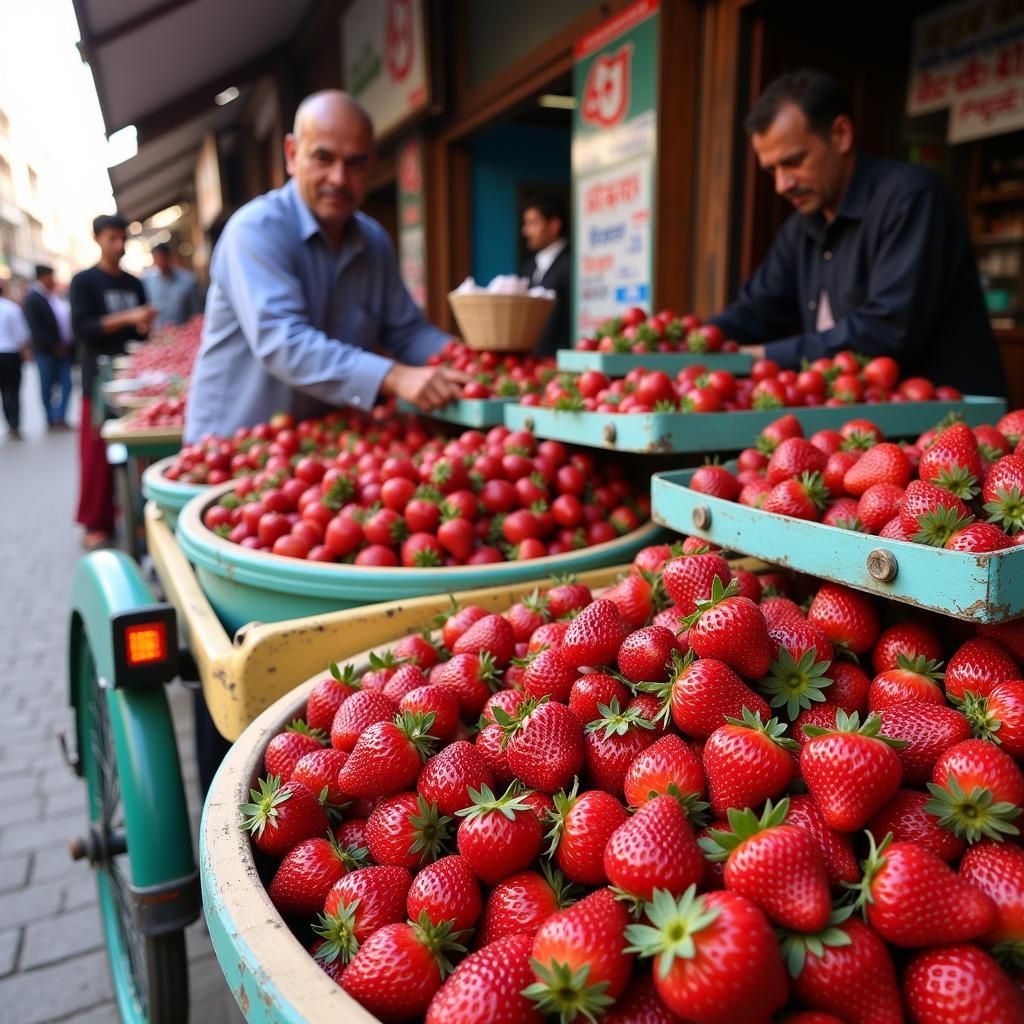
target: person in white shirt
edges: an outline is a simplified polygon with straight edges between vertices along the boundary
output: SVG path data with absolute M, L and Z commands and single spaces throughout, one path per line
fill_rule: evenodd
M 8 425 L 8 437 L 12 440 L 20 440 L 20 390 L 23 360 L 27 357 L 30 331 L 21 309 L 17 304 L 3 295 L 3 283 L 0 281 L 0 396 L 4 415 Z
M 571 256 L 568 244 L 567 219 L 565 204 L 557 195 L 551 195 L 532 200 L 522 210 L 522 234 L 532 256 L 522 264 L 520 275 L 529 278 L 531 285 L 540 285 L 557 293 L 555 305 L 534 350 L 536 356 L 553 356 L 558 349 L 570 346 L 570 312 L 572 303 Z
M 57 291 L 52 267 L 41 264 L 36 267 L 36 281 L 29 290 L 23 302 L 23 310 L 31 332 L 32 349 L 39 374 L 42 400 L 49 430 L 68 430 L 66 419 L 71 390 L 71 374 L 73 355 L 73 335 L 70 305 Z

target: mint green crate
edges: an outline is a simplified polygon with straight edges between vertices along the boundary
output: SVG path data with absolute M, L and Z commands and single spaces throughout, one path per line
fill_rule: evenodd
M 652 478 L 653 520 L 680 533 L 699 536 L 721 547 L 887 598 L 976 623 L 997 623 L 1024 616 L 1024 546 L 980 555 L 945 550 L 911 542 L 896 541 L 767 512 L 693 491 L 688 485 L 695 471 L 691 469 L 655 474 Z M 726 466 L 735 472 L 735 462 Z
M 648 370 L 661 370 L 672 375 L 691 366 L 702 366 L 709 370 L 723 370 L 744 376 L 749 375 L 753 364 L 753 357 L 745 352 L 691 353 L 608 353 L 574 350 L 560 350 L 557 354 L 557 366 L 560 371 L 579 372 L 596 369 L 609 377 L 623 377 L 632 370 L 641 367 Z
M 504 422 L 504 411 L 507 405 L 518 401 L 517 397 L 486 399 L 461 399 L 450 402 L 443 407 L 428 413 L 423 413 L 410 403 L 403 401 L 398 401 L 397 406 L 401 411 L 469 428 L 484 429 L 499 425 Z
M 209 486 L 183 481 L 175 481 L 164 476 L 164 471 L 174 460 L 173 455 L 149 466 L 143 471 L 141 488 L 143 496 L 148 500 L 154 501 L 163 513 L 170 527 L 174 529 L 181 509 L 193 498 L 207 492 Z
M 891 437 L 917 436 L 951 413 L 959 414 L 969 426 L 996 422 L 1006 411 L 1006 401 L 1000 398 L 965 396 L 962 400 L 873 404 L 864 403 L 833 407 L 808 407 L 712 413 L 685 413 L 613 414 L 565 411 L 515 404 L 505 408 L 505 424 L 511 429 L 530 429 L 536 436 L 580 445 L 637 453 L 693 453 L 737 451 L 752 445 L 763 428 L 784 414 L 793 413 L 808 435 L 820 429 L 836 429 L 851 418 L 869 418 Z

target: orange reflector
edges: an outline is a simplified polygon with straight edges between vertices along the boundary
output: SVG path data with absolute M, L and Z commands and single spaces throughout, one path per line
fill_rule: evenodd
M 127 661 L 129 667 L 161 661 L 167 657 L 167 635 L 165 622 L 153 622 L 129 626 L 125 630 Z

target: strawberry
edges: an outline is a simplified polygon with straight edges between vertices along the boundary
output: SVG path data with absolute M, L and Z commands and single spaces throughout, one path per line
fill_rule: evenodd
M 871 681 L 860 667 L 848 661 L 834 660 L 827 671 L 827 677 L 832 681 L 826 691 L 829 701 L 851 714 L 855 711 L 862 713 L 866 710 Z
M 503 689 L 495 692 L 488 699 L 481 714 L 479 725 L 482 727 L 487 724 L 495 724 L 494 709 L 497 705 L 509 714 L 513 715 L 521 702 L 525 699 L 524 691 L 520 689 Z
M 681 670 L 671 684 L 671 716 L 676 726 L 686 735 L 706 738 L 726 722 L 727 717 L 740 718 L 745 708 L 765 721 L 771 718 L 771 711 L 766 701 L 744 684 L 728 664 L 710 657 L 688 661 L 684 659 Z
M 992 741 L 1019 761 L 1024 760 L 1024 680 L 1014 680 L 997 684 L 986 697 L 978 697 L 967 690 L 962 708 L 975 737 Z
M 895 970 L 888 949 L 874 931 L 856 917 L 851 917 L 852 907 L 844 907 L 833 913 L 826 928 L 815 934 L 786 933 L 782 939 L 782 949 L 792 978 L 793 991 L 800 1003 L 824 1011 L 833 1011 L 844 1024 L 902 1024 L 904 1017 Z M 786 1018 L 788 1024 L 801 1021 L 804 1015 Z M 818 1021 L 807 1020 L 805 1024 L 826 1024 Z
M 666 890 L 674 896 L 680 896 L 690 886 L 700 883 L 704 872 L 704 859 L 686 815 L 679 803 L 670 796 L 658 796 L 644 804 L 630 819 L 624 819 L 611 834 L 603 848 L 603 871 L 618 893 L 628 896 L 637 906 L 654 898 L 655 890 Z
M 659 606 L 664 603 L 656 579 L 648 574 L 635 574 L 631 573 L 605 592 L 603 597 L 616 605 L 628 627 L 635 629 L 648 623 Z
M 996 918 L 995 904 L 985 894 L 964 882 L 938 856 L 922 846 L 910 842 L 892 843 L 889 835 L 878 846 L 869 832 L 869 856 L 862 863 L 864 877 L 860 885 L 860 903 L 865 909 L 867 921 L 882 938 L 894 945 L 904 947 L 928 946 L 969 940 L 984 934 L 993 926 Z
M 971 428 L 978 443 L 980 455 L 985 462 L 994 463 L 1001 457 L 1010 454 L 1012 447 L 1007 438 L 991 425 L 983 424 Z
M 972 522 L 953 533 L 946 542 L 945 549 L 959 552 L 982 553 L 1000 551 L 1012 546 L 1011 538 L 1000 528 L 990 523 Z
M 479 942 L 481 946 L 513 934 L 524 933 L 533 938 L 543 921 L 572 902 L 576 887 L 568 885 L 560 872 L 552 870 L 545 860 L 541 872 L 531 870 L 510 875 L 495 885 L 488 896 L 478 930 Z
M 895 749 L 900 743 L 880 734 L 882 719 L 877 715 L 870 715 L 862 725 L 857 714 L 849 715 L 839 710 L 833 728 L 804 725 L 804 732 L 809 738 L 800 753 L 800 769 L 811 795 L 832 827 L 843 832 L 857 831 L 891 797 L 900 784 L 902 768 Z
M 614 795 L 622 794 L 626 772 L 634 758 L 657 738 L 653 723 L 636 707 L 621 711 L 617 699 L 609 706 L 599 706 L 599 717 L 587 724 L 584 731 L 585 763 L 590 780 L 595 787 Z
M 1011 445 L 1016 446 L 1024 436 L 1024 410 L 1014 410 L 1004 415 L 996 425 L 996 429 L 1009 441 Z
M 577 669 L 568 663 L 561 650 L 548 648 L 540 651 L 531 657 L 524 669 L 522 682 L 523 690 L 530 696 L 537 698 L 546 696 L 561 703 L 567 703 L 573 684 L 578 676 Z
M 436 805 L 427 802 L 416 793 L 406 792 L 387 797 L 376 805 L 369 816 L 366 827 L 366 842 L 371 855 L 376 864 L 415 868 L 438 858 L 448 841 L 450 817 L 439 815 Z
M 866 532 L 876 534 L 889 522 L 899 515 L 905 491 L 904 487 L 885 483 L 871 485 L 856 502 L 856 516 Z
M 476 655 L 468 653 L 454 655 L 451 659 L 437 666 L 431 673 L 430 682 L 450 692 L 458 702 L 461 715 L 469 720 L 479 715 L 492 691 L 497 688 L 500 674 L 490 653 L 482 651 Z
M 1024 995 L 1015 987 L 990 955 L 974 945 L 966 944 L 926 950 L 915 955 L 908 963 L 903 976 L 904 999 L 913 1020 L 922 1024 L 1014 1024 L 1024 1018 Z
M 667 680 L 672 660 L 672 653 L 678 650 L 676 637 L 672 631 L 662 626 L 652 625 L 634 631 L 628 635 L 619 648 L 617 659 L 620 672 L 630 682 L 652 681 L 661 682 Z
M 814 702 L 822 702 L 827 699 L 823 689 L 831 683 L 827 676 L 832 658 L 832 647 L 824 631 L 817 624 L 804 620 L 782 622 L 768 630 L 773 659 L 768 674 L 760 683 L 760 689 L 768 696 L 772 707 L 783 707 L 788 717 L 794 719 Z
M 361 734 L 338 775 L 338 786 L 349 796 L 376 798 L 388 796 L 408 788 L 414 783 L 437 741 L 430 733 L 434 717 L 432 712 L 422 715 L 406 712 L 391 722 L 379 722 L 372 725 Z
M 771 650 L 767 626 L 758 605 L 746 598 L 736 596 L 735 580 L 725 586 L 716 576 L 710 600 L 700 602 L 693 614 L 684 620 L 691 649 L 702 658 L 718 659 L 746 678 L 759 678 L 767 672 L 771 662 Z
M 911 542 L 913 538 L 911 534 L 907 533 L 904 529 L 899 515 L 895 515 L 894 517 L 884 524 L 878 532 L 879 537 L 885 539 L 899 540 L 905 542 Z
M 859 460 L 863 453 L 848 451 L 837 451 L 828 455 L 825 467 L 822 473 L 825 485 L 831 495 L 838 497 L 848 494 L 844 482 L 846 474 Z
M 785 737 L 786 727 L 775 718 L 765 721 L 745 707 L 740 718 L 726 716 L 726 723 L 713 732 L 704 746 L 703 762 L 709 788 L 711 810 L 716 816 L 724 817 L 729 809 L 759 806 L 769 797 L 776 797 L 784 791 L 795 774 L 794 760 L 790 752 L 799 749 L 794 741 Z
M 579 902 L 553 915 L 542 924 L 534 939 L 531 961 L 536 981 L 522 992 L 544 1014 L 559 1014 L 565 1022 L 582 1015 L 594 1020 L 594 1015 L 613 1003 L 624 991 L 630 979 L 633 957 L 625 951 L 624 933 L 629 920 L 626 909 L 614 897 L 611 890 L 602 887 Z
M 538 628 L 531 636 L 528 646 L 527 654 L 535 654 L 545 647 L 559 648 L 570 623 L 564 621 L 548 622 Z
M 416 782 L 416 788 L 426 802 L 435 804 L 441 813 L 449 816 L 470 805 L 470 789 L 480 789 L 483 785 L 494 786 L 495 782 L 493 774 L 476 747 L 466 741 L 455 741 L 430 758 L 423 767 Z
M 993 464 L 985 478 L 982 495 L 989 522 L 999 525 L 1009 534 L 1015 534 L 1024 529 L 1024 457 L 1017 455 L 1007 455 Z
M 809 441 L 802 438 L 787 438 L 781 442 L 772 454 L 767 466 L 767 481 L 773 486 L 785 480 L 798 477 L 805 473 L 823 472 L 827 459 L 826 454 Z
M 397 702 L 377 690 L 362 690 L 347 698 L 337 711 L 331 726 L 331 744 L 333 748 L 351 752 L 362 733 L 375 723 L 391 721 L 397 710 Z
M 393 652 L 396 658 L 405 661 L 418 665 L 425 672 L 430 670 L 439 661 L 439 655 L 437 649 L 427 634 L 421 633 L 404 636 L 396 645 Z
M 511 624 L 502 615 L 488 614 L 481 618 L 460 635 L 451 649 L 454 655 L 464 654 L 477 655 L 484 653 L 490 654 L 498 668 L 504 668 L 512 660 L 516 640 Z
M 952 698 L 961 699 L 968 690 L 979 696 L 987 696 L 997 684 L 1020 678 L 1020 671 L 1015 661 L 997 640 L 980 637 L 967 640 L 951 658 L 947 667 L 945 683 L 947 692 Z
M 971 847 L 965 854 L 960 864 L 959 873 L 962 879 L 991 898 L 995 904 L 997 912 L 996 922 L 990 931 L 981 936 L 980 942 L 992 948 L 993 954 L 1003 963 L 1019 967 L 1024 956 L 1024 850 L 1013 844 L 984 840 Z
M 511 787 L 500 797 L 496 797 L 489 787 L 485 785 L 478 790 L 470 790 L 471 805 L 456 813 L 462 818 L 457 835 L 458 851 L 486 885 L 493 885 L 510 875 L 527 867 L 538 855 L 542 838 L 541 827 L 533 811 Z
M 311 730 L 302 719 L 295 719 L 285 730 L 271 738 L 267 745 L 264 756 L 266 775 L 278 775 L 285 782 L 291 778 L 296 765 L 303 756 L 310 752 L 323 749 L 327 735 L 317 730 Z
M 630 808 L 639 808 L 659 795 L 670 795 L 676 798 L 692 818 L 708 808 L 702 800 L 706 791 L 706 780 L 700 759 L 681 738 L 674 734 L 668 734 L 657 740 L 634 758 L 627 771 L 624 783 L 624 793 Z
M 1013 822 L 1019 817 L 1024 799 L 1024 775 L 1011 757 L 995 745 L 984 740 L 969 739 L 948 748 L 937 761 L 928 788 L 934 799 L 927 804 L 927 809 L 938 817 L 940 825 L 971 842 L 977 842 L 982 836 L 1001 841 L 1006 835 L 1019 835 L 1019 829 Z
M 979 635 L 985 638 L 994 640 L 1000 643 L 1009 654 L 1019 663 L 1024 664 L 1024 617 L 997 624 L 982 624 L 978 626 Z
M 584 584 L 577 582 L 574 577 L 569 576 L 561 579 L 556 579 L 556 585 L 545 594 L 548 609 L 548 613 L 551 619 L 560 619 L 566 616 L 571 612 L 582 610 L 590 604 L 592 599 L 590 589 Z
M 872 664 L 876 673 L 898 668 L 898 656 L 903 655 L 912 660 L 919 656 L 934 662 L 942 660 L 943 655 L 942 644 L 937 634 L 929 627 L 921 623 L 909 621 L 888 627 L 880 634 L 872 654 Z
M 804 621 L 805 617 L 799 606 L 788 597 L 777 595 L 765 597 L 758 603 L 767 624 L 770 629 L 784 622 Z
M 744 484 L 737 499 L 738 503 L 755 508 L 761 508 L 767 496 L 773 488 L 764 478 L 759 477 Z
M 547 598 L 541 595 L 536 588 L 532 593 L 511 606 L 504 615 L 512 627 L 516 642 L 524 642 L 528 641 L 533 632 L 548 620 L 548 603 Z
M 474 746 L 478 753 L 494 776 L 495 786 L 500 789 L 508 786 L 514 779 L 513 772 L 509 766 L 507 754 L 504 748 L 505 742 L 505 734 L 500 725 L 492 724 L 484 727 L 477 736 L 474 742 Z
M 749 808 L 743 810 L 733 807 L 728 811 L 729 830 L 712 830 L 700 845 L 713 860 L 725 861 L 724 882 L 726 889 L 744 896 L 756 903 L 769 918 L 782 927 L 811 932 L 822 930 L 828 922 L 831 911 L 831 895 L 825 861 L 820 849 L 812 836 L 802 828 L 786 824 L 790 801 L 783 799 L 775 808 L 769 799 L 760 818 Z
M 343 821 L 334 828 L 334 838 L 345 848 L 367 849 L 367 844 L 365 836 L 366 819 L 352 818 Z
M 609 600 L 598 599 L 584 608 L 570 624 L 562 641 L 561 652 L 573 668 L 596 667 L 613 664 L 619 648 L 630 631 L 617 606 Z
M 828 490 L 820 473 L 810 473 L 795 479 L 786 480 L 774 485 L 761 506 L 762 511 L 810 521 L 818 521 L 828 497 Z
M 546 851 L 569 882 L 599 887 L 608 883 L 602 856 L 607 840 L 626 819 L 626 811 L 620 802 L 608 792 L 594 788 L 578 795 L 578 784 L 574 783 L 570 791 L 555 794 L 548 835 L 551 844 Z
M 978 493 L 977 483 L 984 477 L 977 441 L 969 427 L 963 423 L 955 423 L 942 431 L 921 457 L 918 473 L 920 480 L 939 486 L 960 498 L 968 500 Z
M 871 711 L 880 711 L 899 706 L 912 701 L 941 705 L 945 703 L 945 694 L 938 682 L 945 675 L 939 670 L 941 663 L 927 661 L 922 657 L 911 660 L 900 654 L 897 659 L 897 668 L 880 673 L 872 680 L 868 695 L 868 706 Z
M 430 714 L 434 716 L 429 734 L 444 744 L 454 739 L 459 723 L 459 704 L 453 693 L 438 686 L 429 684 L 411 690 L 402 697 L 399 703 L 399 714 L 403 715 L 407 712 L 422 715 Z
M 739 486 L 736 476 L 723 467 L 715 465 L 705 465 L 695 470 L 689 484 L 690 488 L 698 492 L 729 501 L 734 501 L 739 491 Z
M 607 673 L 593 672 L 577 677 L 572 685 L 568 702 L 569 707 L 582 726 L 600 716 L 599 705 L 610 705 L 613 700 L 618 700 L 621 707 L 629 701 L 630 693 L 626 686 L 614 676 Z
M 840 529 L 848 529 L 857 532 L 866 532 L 864 525 L 857 517 L 857 502 L 851 498 L 838 498 L 827 504 L 820 520 L 823 525 L 833 526 Z
M 677 1024 L 679 1018 L 667 1007 L 660 997 L 650 974 L 645 973 L 634 977 L 631 985 L 620 999 L 600 1019 L 603 1024 Z
M 338 784 L 338 775 L 348 756 L 345 752 L 331 748 L 321 748 L 304 755 L 296 765 L 291 778 L 305 785 L 318 796 L 328 812 L 337 811 L 340 806 L 346 803 L 349 797 Z
M 357 674 L 354 666 L 348 663 L 342 668 L 335 663 L 331 663 L 328 675 L 317 682 L 313 687 L 307 700 L 306 722 L 311 730 L 318 730 L 326 735 L 330 733 L 332 723 L 338 708 L 345 700 L 359 689 Z
M 719 554 L 705 553 L 675 558 L 667 563 L 663 571 L 664 588 L 675 605 L 679 616 L 684 617 L 693 613 L 697 607 L 697 602 L 710 599 L 714 578 L 718 578 L 726 584 L 732 580 L 732 574 L 728 562 Z
M 759 578 L 754 572 L 742 569 L 736 569 L 732 576 L 736 580 L 738 595 L 752 600 L 756 605 L 761 599 L 763 592 Z
M 851 495 L 859 498 L 872 487 L 882 484 L 903 488 L 907 486 L 911 476 L 911 466 L 907 457 L 899 445 L 883 442 L 873 446 L 847 470 L 843 480 L 844 490 Z
M 439 859 L 421 869 L 413 880 L 407 896 L 407 909 L 408 919 L 416 921 L 424 912 L 432 923 L 439 924 L 444 920 L 450 920 L 454 931 L 462 931 L 472 928 L 476 923 L 482 911 L 482 899 L 477 877 L 460 855 L 450 855 Z
M 328 838 L 313 838 L 302 841 L 289 851 L 279 865 L 267 890 L 271 901 L 281 914 L 303 917 L 312 917 L 322 910 L 327 893 L 344 874 L 363 866 L 366 856 L 364 848 L 344 849 L 331 834 Z
M 903 770 L 903 784 L 910 786 L 922 786 L 931 779 L 936 762 L 946 749 L 970 737 L 970 725 L 962 713 L 950 707 L 917 701 L 909 701 L 886 709 L 881 712 L 885 734 L 904 743 L 897 751 Z
M 453 597 L 451 610 L 439 616 L 434 625 L 441 630 L 441 637 L 444 647 L 451 651 L 460 637 L 474 624 L 490 614 L 483 608 L 474 604 L 460 607 Z
M 864 594 L 836 584 L 825 583 L 819 589 L 808 611 L 807 618 L 822 629 L 832 644 L 841 651 L 861 655 L 870 650 L 878 637 L 880 626 L 872 599 Z
M 877 842 L 881 842 L 890 832 L 895 842 L 914 842 L 928 849 L 947 863 L 959 857 L 966 847 L 966 842 L 952 833 L 940 827 L 936 816 L 927 810 L 929 795 L 915 790 L 899 789 L 894 795 L 869 822 L 867 828 L 874 836 Z
M 516 777 L 529 787 L 552 793 L 565 788 L 582 767 L 584 759 L 584 748 L 581 725 L 566 705 L 530 698 L 520 704 L 514 717 L 508 715 L 499 708 L 494 709 L 495 716 L 504 733 L 509 766 Z
M 673 544 L 660 544 L 646 547 L 640 550 L 634 557 L 630 572 L 637 573 L 643 571 L 654 573 L 660 573 L 668 561 L 674 557 Z
M 374 1016 L 384 1021 L 402 1021 L 425 1013 L 434 995 L 452 969 L 447 955 L 466 951 L 453 937 L 450 921 L 434 926 L 424 913 L 415 924 L 397 923 L 385 925 L 366 940 L 341 975 L 339 985 Z
M 303 784 L 293 780 L 283 783 L 278 775 L 258 779 L 258 789 L 250 789 L 251 803 L 239 805 L 239 809 L 244 816 L 242 826 L 252 834 L 252 843 L 262 852 L 281 859 L 301 841 L 325 834 L 328 829 L 328 820 L 316 794 Z
M 460 963 L 433 997 L 426 1014 L 425 1024 L 474 1024 L 485 1021 L 489 1024 L 541 1024 L 542 1019 L 521 992 L 534 980 L 528 957 L 532 948 L 532 935 L 514 934 L 485 944 Z
M 914 480 L 907 487 L 900 510 L 900 523 L 905 533 L 917 542 L 942 547 L 956 531 L 969 523 L 972 518 L 970 511 L 961 499 L 949 491 L 923 480 Z
M 793 437 L 804 437 L 803 428 L 796 416 L 790 412 L 764 426 L 756 441 L 755 446 L 757 451 L 770 456 L 783 440 Z
M 831 828 L 818 807 L 810 797 L 805 795 L 789 796 L 790 805 L 786 823 L 803 829 L 815 839 L 824 858 L 831 886 L 837 888 L 844 883 L 854 883 L 860 880 L 860 868 L 854 852 L 853 842 L 850 837 Z
M 687 1020 L 718 1024 L 750 1019 L 755 1005 L 764 1020 L 787 1001 L 788 987 L 775 935 L 761 910 L 749 899 L 726 890 L 698 896 L 693 885 L 678 900 L 663 890 L 657 890 L 646 911 L 650 924 L 630 925 L 625 931 L 630 950 L 655 959 L 653 974 L 658 993 L 672 1011 Z
M 371 689 L 383 692 L 386 685 L 403 664 L 394 654 L 393 651 L 386 651 L 380 654 L 371 651 L 368 659 L 370 670 L 365 672 L 361 678 L 360 684 L 363 689 Z M 396 697 L 392 700 L 400 699 Z

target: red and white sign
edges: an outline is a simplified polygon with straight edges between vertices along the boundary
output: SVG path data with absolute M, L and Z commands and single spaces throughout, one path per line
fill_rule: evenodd
M 581 114 L 584 123 L 601 128 L 612 127 L 622 121 L 630 107 L 630 93 L 632 44 L 626 42 L 613 54 L 603 54 L 594 61 L 587 76 L 582 99 Z

